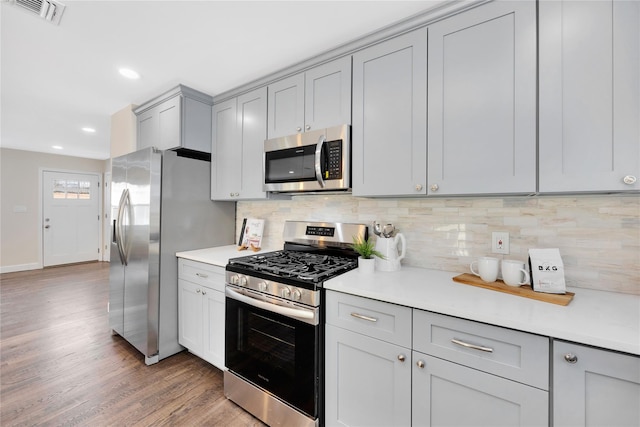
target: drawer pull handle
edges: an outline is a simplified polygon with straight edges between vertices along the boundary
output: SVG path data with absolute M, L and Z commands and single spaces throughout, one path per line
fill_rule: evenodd
M 482 351 L 492 353 L 494 349 L 487 347 L 485 347 L 477 345 L 464 342 L 454 338 L 454 339 L 451 340 L 451 342 L 457 345 L 463 346 L 463 347 Z
M 378 319 L 357 313 L 353 312 L 352 311 L 351 316 L 364 320 L 372 322 L 377 322 Z
M 208 278 L 208 275 L 204 273 L 196 273 L 197 276 L 201 278 Z

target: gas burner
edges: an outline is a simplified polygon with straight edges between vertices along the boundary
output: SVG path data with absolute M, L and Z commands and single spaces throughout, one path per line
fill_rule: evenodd
M 287 250 L 283 250 L 233 259 L 229 260 L 230 265 L 241 266 L 251 271 L 261 272 L 270 274 L 280 277 L 295 278 L 303 281 L 318 282 L 332 277 L 338 274 L 352 269 L 357 266 L 357 261 L 353 258 L 330 255 Z

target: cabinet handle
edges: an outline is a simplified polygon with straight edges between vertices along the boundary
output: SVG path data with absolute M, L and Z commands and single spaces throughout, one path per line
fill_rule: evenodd
M 415 188 L 416 190 L 417 191 L 421 191 L 423 187 L 422 184 L 416 184 Z
M 425 367 L 425 362 L 422 360 L 418 360 L 416 364 L 420 369 L 421 367 L 421 369 Z
M 203 290 L 202 293 L 202 295 L 206 295 L 206 291 Z
M 202 290 L 198 289 L 197 288 L 196 293 L 201 293 L 201 291 Z
M 307 131 L 311 129 L 311 126 L 310 125 L 306 125 L 305 127 L 305 131 L 306 129 Z
M 378 319 L 357 313 L 353 312 L 352 311 L 351 316 L 364 320 L 372 322 L 377 322 Z
M 208 278 L 208 275 L 203 273 L 196 273 L 197 276 L 201 278 Z
M 406 360 L 406 356 L 403 354 L 399 354 L 397 357 L 400 362 L 404 362 Z
M 434 185 L 431 185 L 430 189 L 432 190 L 430 191 L 437 192 L 439 188 L 440 187 L 436 184 L 433 184 Z
M 628 175 L 623 178 L 623 182 L 628 185 L 630 185 L 635 184 L 637 180 L 636 176 L 630 175 Z
M 568 353 L 564 355 L 564 357 L 565 361 L 571 364 L 573 364 L 577 363 L 578 359 L 577 355 L 576 355 L 572 353 Z
M 454 338 L 454 339 L 451 340 L 451 342 L 457 345 L 463 346 L 463 347 L 482 351 L 486 352 L 493 353 L 493 349 L 491 348 L 477 345 L 468 343 Z
M 297 127 L 296 130 L 297 132 L 301 132 L 302 130 L 302 128 L 301 127 Z

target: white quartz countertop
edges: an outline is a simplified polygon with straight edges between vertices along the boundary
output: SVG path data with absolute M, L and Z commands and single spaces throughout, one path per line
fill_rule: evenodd
M 408 267 L 403 266 L 399 271 L 363 274 L 356 269 L 325 282 L 323 288 L 383 301 L 533 333 L 624 352 L 640 355 L 640 296 L 578 288 L 568 288 L 576 294 L 567 307 L 459 283 L 451 279 L 460 273 Z
M 640 355 L 640 296 L 578 288 L 568 288 L 576 294 L 567 307 L 459 283 L 452 281 L 459 273 L 402 266 L 399 271 L 362 274 L 357 269 L 338 276 L 325 282 L 323 288 L 332 290 L 495 325 L 623 352 Z M 236 245 L 230 245 L 190 251 L 177 252 L 177 257 L 224 267 L 230 258 L 245 256 L 257 253 L 248 250 L 238 251 Z M 260 252 L 264 253 L 282 248 L 262 248 Z
M 227 245 L 225 246 L 215 247 L 195 250 L 178 252 L 176 254 L 177 257 L 187 259 L 194 261 L 201 262 L 218 266 L 225 267 L 229 259 L 274 251 L 283 248 L 261 248 L 261 250 L 257 252 L 248 249 L 246 250 L 239 251 L 237 245 Z

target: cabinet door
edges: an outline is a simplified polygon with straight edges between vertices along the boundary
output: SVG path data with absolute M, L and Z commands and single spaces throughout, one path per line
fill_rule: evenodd
M 427 29 L 423 28 L 375 45 L 355 53 L 353 57 L 353 90 L 352 165 L 353 196 L 396 196 L 425 194 L 427 156 Z
M 540 46 L 539 51 L 540 72 L 539 165 L 539 191 L 544 192 L 609 191 L 640 190 L 640 143 L 640 22 L 640 3 L 636 1 L 539 1 Z
M 137 141 L 136 146 L 138 150 L 151 147 L 154 145 L 154 141 L 159 141 L 158 117 L 157 112 L 159 107 L 154 107 L 137 116 Z
M 225 368 L 225 333 L 224 329 L 225 321 L 225 294 L 208 288 L 203 288 L 203 298 L 204 304 L 203 311 L 203 340 L 203 358 L 217 367 L 222 370 Z
M 414 351 L 413 356 L 412 406 L 413 426 L 439 426 L 443 425 L 460 426 L 547 426 L 549 421 L 549 397 L 548 392 L 420 353 Z
M 161 150 L 176 148 L 182 145 L 181 125 L 182 121 L 182 111 L 181 113 L 182 100 L 182 96 L 176 96 L 159 105 L 157 110 L 158 120 L 158 141 L 151 144 Z
M 263 87 L 238 97 L 237 104 L 237 115 L 239 135 L 238 141 L 241 148 L 241 163 L 235 167 L 240 168 L 239 193 L 236 199 L 265 199 L 267 194 L 263 190 L 263 163 L 264 141 L 267 137 L 267 88 Z
M 315 130 L 328 127 L 346 124 L 351 124 L 351 57 L 349 56 L 313 68 L 305 73 L 305 130 Z
M 304 73 L 301 73 L 268 85 L 268 138 L 274 138 L 282 136 L 292 135 L 303 131 L 304 121 Z
M 201 355 L 203 347 L 203 331 L 202 300 L 202 287 L 193 283 L 180 279 L 178 279 L 178 287 L 179 343 L 195 354 Z
M 433 24 L 429 28 L 429 93 L 428 194 L 435 195 L 509 193 L 535 193 L 536 187 L 536 2 L 521 2 L 498 2 L 490 3 Z
M 555 427 L 574 426 L 640 426 L 640 357 L 632 356 L 554 340 L 553 363 L 553 419 Z
M 327 426 L 409 426 L 411 422 L 411 377 L 410 350 L 330 325 L 326 325 L 325 398 L 325 421 Z
M 237 114 L 237 98 L 214 105 L 212 117 L 213 125 L 211 150 L 212 154 L 211 163 L 211 199 L 216 200 L 232 200 L 240 185 L 241 177 L 242 148 L 239 142 L 239 138 Z

